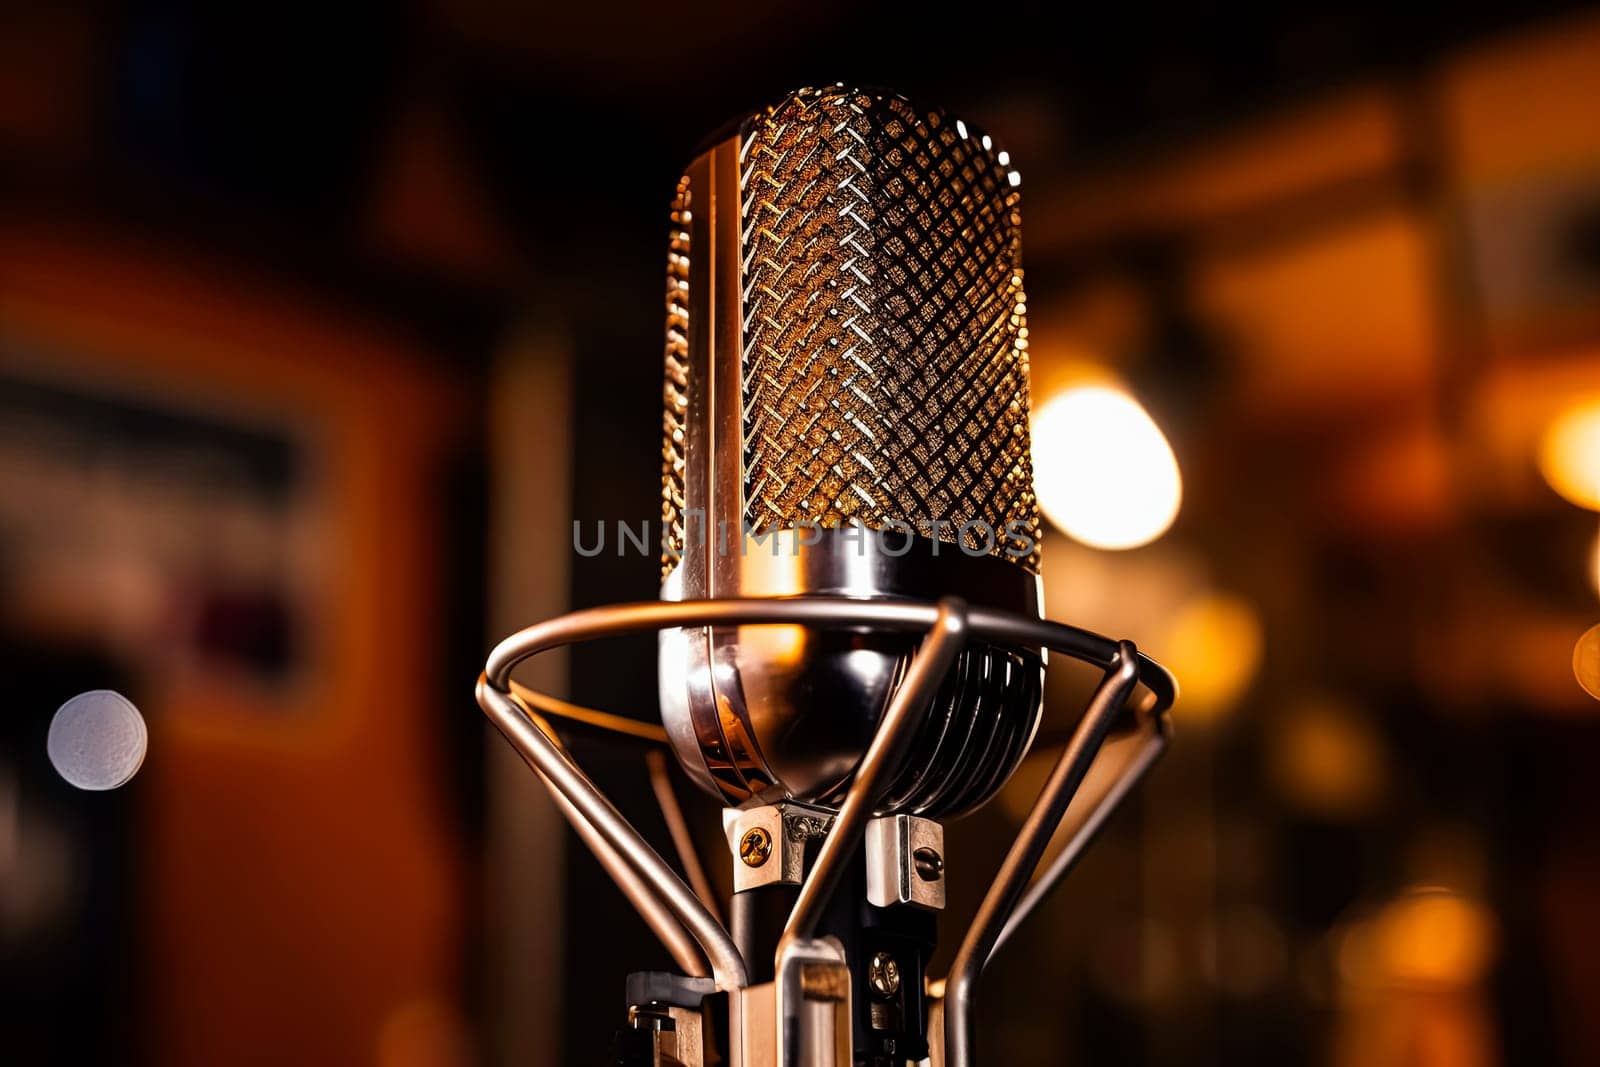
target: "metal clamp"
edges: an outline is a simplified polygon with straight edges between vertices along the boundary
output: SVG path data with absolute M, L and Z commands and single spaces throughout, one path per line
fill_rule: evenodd
M 733 861 L 733 888 L 736 893 L 774 884 L 799 885 L 805 881 L 805 851 L 808 843 L 826 836 L 834 821 L 834 812 L 792 801 L 783 801 L 776 804 L 744 809 L 724 809 L 725 828 Z
M 929 910 L 942 910 L 946 903 L 944 832 L 940 822 L 915 816 L 898 814 L 874 819 L 867 827 L 866 838 L 867 897 L 871 904 L 881 907 L 906 904 Z

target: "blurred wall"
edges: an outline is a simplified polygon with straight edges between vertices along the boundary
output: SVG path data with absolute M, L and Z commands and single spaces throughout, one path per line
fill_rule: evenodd
M 0 214 L 0 322 L 11 371 L 244 421 L 276 420 L 305 445 L 309 479 L 301 550 L 314 557 L 313 579 L 294 606 L 295 670 L 267 681 L 220 663 L 161 655 L 159 633 L 126 634 L 152 737 L 134 844 L 140 951 L 132 1012 L 150 1063 L 411 1063 L 408 1046 L 466 1041 L 463 982 L 467 872 L 449 795 L 448 730 L 436 698 L 444 682 L 434 623 L 444 613 L 444 478 L 463 447 L 468 392 L 386 325 L 331 306 L 303 288 L 259 277 L 245 266 L 5 211 Z M 119 592 L 101 583 L 88 603 L 51 613 L 93 628 Z

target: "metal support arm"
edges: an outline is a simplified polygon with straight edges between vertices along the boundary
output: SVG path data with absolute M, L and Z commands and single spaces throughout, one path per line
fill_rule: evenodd
M 974 1060 L 973 1017 L 977 983 L 1052 836 L 1138 678 L 1138 660 L 1132 643 L 1122 642 L 1075 733 L 1056 764 L 1001 867 L 959 949 L 946 982 L 942 1007 L 945 1054 L 944 1067 L 972 1067 Z
M 553 791 L 561 795 L 604 842 L 639 875 L 652 891 L 634 903 L 644 914 L 658 902 L 688 930 L 706 956 L 719 988 L 731 991 L 743 988 L 748 982 L 745 963 L 727 930 L 710 914 L 692 892 L 590 780 L 563 751 L 547 728 L 524 711 L 513 699 L 482 676 L 477 689 L 478 702 L 520 754 L 534 766 Z

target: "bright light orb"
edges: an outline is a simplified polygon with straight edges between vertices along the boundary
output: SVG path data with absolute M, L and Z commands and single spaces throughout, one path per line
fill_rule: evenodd
M 1156 540 L 1172 525 L 1179 511 L 1182 494 L 1181 478 L 1175 455 L 1159 427 L 1137 400 L 1118 388 L 1099 384 L 1084 384 L 1068 389 L 1045 403 L 1033 414 L 1032 431 L 1036 497 L 1045 517 L 1069 536 L 1095 549 L 1131 549 Z
M 148 743 L 148 733 L 145 722 L 135 706 L 120 694 L 110 690 L 93 690 L 78 695 L 62 704 L 53 717 L 47 733 L 47 754 L 55 770 L 71 785 L 86 791 L 114 790 L 131 780 L 144 760 Z
M 1263 627 L 1252 605 L 1239 597 L 1207 593 L 1182 606 L 1169 622 L 1160 643 L 1154 646 L 1160 658 L 1180 681 L 1182 701 L 1175 707 L 1187 721 L 1216 719 L 1231 709 L 1246 692 L 1261 662 L 1263 646 Z
M 1545 479 L 1556 492 L 1573 504 L 1593 510 L 1600 510 L 1600 398 L 1591 398 L 1566 410 L 1551 423 L 1542 439 L 1538 457 L 1539 468 Z

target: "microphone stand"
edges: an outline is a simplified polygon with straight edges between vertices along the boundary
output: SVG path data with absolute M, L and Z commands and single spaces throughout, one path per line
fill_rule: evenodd
M 994 953 L 1073 866 L 1112 813 L 1166 748 L 1175 684 L 1169 672 L 1134 648 L 1076 627 L 968 605 L 953 597 L 931 602 L 820 597 L 669 601 L 616 605 L 577 612 L 521 630 L 493 649 L 476 689 L 483 711 L 544 782 L 575 830 L 672 955 L 683 974 L 638 973 L 628 977 L 629 1018 L 618 1047 L 620 1064 L 755 1067 L 899 1067 L 926 1054 L 931 1067 L 974 1067 L 974 1009 L 979 978 Z M 553 648 L 639 630 L 761 624 L 872 628 L 925 635 L 837 810 L 787 803 L 724 811 L 734 863 L 733 931 L 722 922 L 664 773 L 661 728 L 574 705 L 519 686 L 510 677 L 519 662 Z M 932 980 L 923 973 L 932 945 L 931 911 L 944 907 L 943 829 L 930 819 L 874 813 L 942 679 L 969 640 L 1051 650 L 1100 667 L 1103 676 L 966 932 L 948 976 Z M 651 745 L 650 766 L 658 800 L 695 891 L 662 859 L 571 758 L 549 720 Z M 1065 824 L 1067 841 L 1053 862 L 1037 872 L 1051 838 Z M 783 918 L 780 933 L 761 912 L 775 904 Z M 865 902 L 839 891 L 847 883 L 864 889 Z M 1132 715 L 1132 730 L 1116 741 L 1108 740 Z

